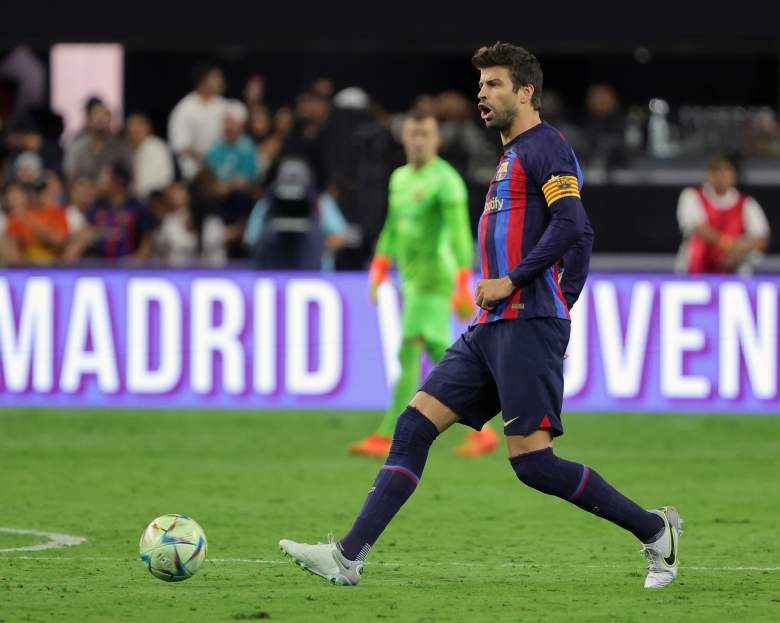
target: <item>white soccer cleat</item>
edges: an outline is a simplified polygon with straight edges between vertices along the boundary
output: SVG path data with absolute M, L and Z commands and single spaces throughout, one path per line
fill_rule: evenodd
M 296 564 L 312 574 L 317 575 L 337 585 L 354 586 L 358 584 L 362 575 L 364 562 L 361 560 L 352 561 L 345 559 L 334 542 L 313 544 L 299 543 L 284 539 L 279 541 L 279 546 L 283 553 L 293 559 Z
M 648 560 L 648 573 L 644 584 L 644 588 L 663 588 L 672 583 L 678 574 L 679 566 L 679 543 L 682 521 L 677 510 L 673 507 L 663 507 L 649 511 L 663 518 L 665 528 L 660 537 L 655 541 L 644 546 L 641 552 Z

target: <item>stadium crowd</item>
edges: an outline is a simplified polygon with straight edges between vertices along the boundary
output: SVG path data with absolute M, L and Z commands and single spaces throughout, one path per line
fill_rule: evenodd
M 367 265 L 387 211 L 387 179 L 404 158 L 398 140 L 401 116 L 389 113 L 358 86 L 336 90 L 332 80 L 321 78 L 306 86 L 291 105 L 272 110 L 264 101 L 262 84 L 254 77 L 247 82 L 241 99 L 226 99 L 224 75 L 218 66 L 208 65 L 196 69 L 193 88 L 170 112 L 164 140 L 146 113 L 132 110 L 120 124 L 98 94 L 84 101 L 85 127 L 63 144 L 61 118 L 50 110 L 17 109 L 0 131 L 0 263 L 11 266 L 64 265 L 79 263 L 219 267 L 235 261 L 262 268 L 361 269 Z M 574 124 L 554 91 L 543 93 L 543 117 L 563 131 L 586 165 L 620 165 L 640 151 L 661 155 L 671 144 L 651 106 L 648 120 L 635 110 L 624 110 L 613 86 L 596 83 L 587 90 L 585 112 Z M 479 123 L 472 100 L 459 92 L 419 95 L 412 106 L 438 118 L 442 137 L 441 155 L 465 177 L 473 225 L 477 221 L 486 187 L 493 174 L 501 146 Z M 780 131 L 772 110 L 759 113 L 744 138 L 753 154 L 780 154 Z

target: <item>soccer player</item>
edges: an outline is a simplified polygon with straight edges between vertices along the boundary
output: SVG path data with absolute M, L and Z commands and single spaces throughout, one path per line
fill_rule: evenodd
M 539 491 L 562 498 L 633 533 L 642 543 L 648 566 L 645 588 L 662 588 L 677 576 L 680 518 L 673 506 L 647 511 L 612 487 L 593 468 L 558 457 L 553 450 L 553 438 L 562 434 L 563 359 L 569 336 L 569 308 L 580 294 L 586 275 L 593 234 L 580 199 L 581 173 L 573 151 L 559 132 L 539 119 L 542 71 L 537 59 L 525 49 L 504 43 L 478 49 L 471 61 L 480 72 L 478 108 L 486 125 L 499 131 L 505 150 L 489 189 L 479 231 L 483 278 L 476 285 L 476 303 L 483 309 L 475 323 L 452 345 L 398 420 L 389 457 L 379 473 L 352 528 L 337 542 L 311 545 L 282 540 L 279 547 L 304 568 L 337 584 L 356 585 L 362 576 L 364 561 L 374 543 L 419 483 L 432 442 L 457 421 L 477 429 L 502 410 L 511 468 L 522 482 Z M 561 258 L 566 269 L 558 280 Z
M 390 178 L 388 216 L 380 235 L 370 269 L 371 297 L 375 304 L 378 286 L 386 280 L 392 261 L 396 263 L 400 273 L 403 298 L 402 339 L 399 355 L 401 374 L 393 389 L 393 399 L 377 431 L 349 447 L 352 453 L 383 458 L 389 454 L 397 418 L 411 399 L 420 382 L 421 355 L 424 350 L 435 363 L 441 359 L 451 342 L 450 314 L 452 305 L 462 320 L 467 320 L 475 311 L 471 282 L 473 242 L 468 216 L 467 190 L 464 182 L 455 169 L 437 155 L 441 142 L 437 121 L 433 116 L 414 111 L 404 121 L 401 137 L 408 163 L 397 169 Z M 498 445 L 498 435 L 487 425 L 483 430 L 470 432 L 465 444 L 455 451 L 460 455 L 473 456 L 493 451 Z

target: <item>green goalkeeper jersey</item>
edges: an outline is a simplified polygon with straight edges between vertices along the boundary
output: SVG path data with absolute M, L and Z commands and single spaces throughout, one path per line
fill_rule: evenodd
M 388 214 L 377 244 L 376 253 L 394 260 L 400 273 L 403 293 L 407 296 L 418 294 L 439 294 L 448 296 L 453 292 L 455 270 L 463 268 L 472 269 L 473 243 L 467 208 L 467 191 L 464 181 L 453 167 L 441 158 L 436 158 L 418 170 L 408 164 L 396 169 L 390 178 Z

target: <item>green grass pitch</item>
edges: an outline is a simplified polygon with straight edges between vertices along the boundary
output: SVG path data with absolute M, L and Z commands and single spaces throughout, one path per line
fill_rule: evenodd
M 82 545 L 42 551 L 0 553 L 0 618 L 2 622 L 224 621 L 269 618 L 274 621 L 546 621 L 741 621 L 780 621 L 780 417 L 570 414 L 564 417 L 568 433 L 555 444 L 560 455 L 589 464 L 644 506 L 675 504 L 685 520 L 679 581 L 661 592 L 642 589 L 645 567 L 636 541 L 628 534 L 561 501 L 526 488 L 514 477 L 503 449 L 489 457 L 462 460 L 450 454 L 466 430 L 457 426 L 436 442 L 421 485 L 372 552 L 360 587 L 335 587 L 284 562 L 277 548 L 278 539 L 324 540 L 330 530 L 338 537 L 350 526 L 380 463 L 346 455 L 346 444 L 368 432 L 379 417 L 376 413 L 4 410 L 0 415 L 0 527 L 63 533 L 87 538 Z M 140 532 L 153 517 L 168 512 L 188 513 L 199 521 L 209 538 L 208 559 L 197 576 L 180 584 L 166 584 L 151 577 L 137 557 Z M 0 550 L 34 544 L 42 539 L 0 532 Z

